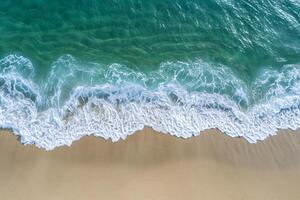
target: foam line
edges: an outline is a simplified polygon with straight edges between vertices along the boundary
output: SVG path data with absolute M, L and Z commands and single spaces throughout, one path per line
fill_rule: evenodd
M 63 56 L 53 63 L 51 72 L 44 85 L 40 84 L 35 76 L 33 66 L 29 60 L 20 56 L 10 55 L 0 60 L 1 75 L 0 80 L 0 127 L 12 129 L 19 138 L 23 144 L 34 144 L 39 147 L 50 150 L 63 145 L 68 145 L 86 135 L 93 135 L 114 141 L 123 139 L 146 126 L 152 127 L 154 130 L 180 137 L 186 138 L 199 135 L 201 131 L 208 129 L 215 128 L 232 137 L 242 137 L 252 143 L 275 134 L 278 129 L 296 129 L 300 127 L 300 70 L 299 65 L 291 65 L 283 66 L 281 70 L 263 69 L 249 87 L 227 67 L 219 64 L 206 63 L 200 60 L 188 62 L 163 62 L 158 70 L 148 73 L 137 72 L 118 64 L 106 66 L 93 63 L 81 64 L 69 55 Z

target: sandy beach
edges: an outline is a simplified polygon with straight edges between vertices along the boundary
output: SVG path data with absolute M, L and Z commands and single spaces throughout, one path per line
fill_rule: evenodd
M 87 199 L 170 200 L 192 199 L 253 200 L 260 199 L 265 200 L 300 199 L 300 132 L 280 131 L 277 135 L 252 145 L 240 138 L 231 138 L 215 130 L 204 131 L 200 136 L 185 140 L 167 135 L 156 133 L 148 128 L 121 141 L 116 143 L 93 137 L 86 137 L 73 143 L 72 147 L 63 147 L 47 152 L 32 146 L 24 146 L 17 141 L 16 137 L 7 131 L 2 131 L 0 135 L 0 200 L 6 200 L 29 199 L 58 200 L 62 199 L 67 200 Z

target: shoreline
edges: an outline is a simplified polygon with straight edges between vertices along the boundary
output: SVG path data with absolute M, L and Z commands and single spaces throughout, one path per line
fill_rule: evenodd
M 36 148 L 46 151 L 52 151 L 63 148 L 70 148 L 76 143 L 77 143 L 84 138 L 93 138 L 105 141 L 109 143 L 115 144 L 126 141 L 127 140 L 137 134 L 138 134 L 145 132 L 147 133 L 152 132 L 150 133 L 165 135 L 169 137 L 173 137 L 179 140 L 190 140 L 194 138 L 201 137 L 204 133 L 204 135 L 208 135 L 212 133 L 215 134 L 219 134 L 223 135 L 228 139 L 237 139 L 242 140 L 244 144 L 245 143 L 251 145 L 257 145 L 266 141 L 270 140 L 274 140 L 273 137 L 286 137 L 284 136 L 279 136 L 286 134 L 291 135 L 299 133 L 300 135 L 300 128 L 296 129 L 297 130 L 287 129 L 278 129 L 274 135 L 269 135 L 264 139 L 260 139 L 255 142 L 249 142 L 248 140 L 241 136 L 231 136 L 221 131 L 217 128 L 213 128 L 204 130 L 199 133 L 198 135 L 194 135 L 190 137 L 185 138 L 181 136 L 173 135 L 169 133 L 162 132 L 154 130 L 152 127 L 146 126 L 142 129 L 136 131 L 131 134 L 128 135 L 124 138 L 120 137 L 120 139 L 116 141 L 113 141 L 112 138 L 104 138 L 101 136 L 96 136 L 92 134 L 90 135 L 84 135 L 79 138 L 80 139 L 74 140 L 73 140 L 71 144 L 67 144 L 60 146 L 58 146 L 53 149 L 48 150 L 41 147 L 36 146 L 36 144 L 23 144 L 20 140 L 20 136 L 15 133 L 13 129 L 9 128 L 0 128 L 0 134 L 5 133 L 13 135 L 18 141 L 21 145 L 26 146 L 33 146 Z
M 153 199 L 174 200 L 186 198 L 191 199 L 227 199 L 296 199 L 300 199 L 300 193 L 298 187 L 300 180 L 300 131 L 281 130 L 278 134 L 252 145 L 242 138 L 232 138 L 215 130 L 204 131 L 200 136 L 184 139 L 162 134 L 158 134 L 148 127 L 124 140 L 115 143 L 91 136 L 86 136 L 73 143 L 71 147 L 60 147 L 50 151 L 45 151 L 31 145 L 24 146 L 16 140 L 16 136 L 6 131 L 0 132 L 0 189 L 1 199 L 7 200 L 24 199 L 80 199 L 93 198 L 116 199 L 135 199 L 144 200 Z

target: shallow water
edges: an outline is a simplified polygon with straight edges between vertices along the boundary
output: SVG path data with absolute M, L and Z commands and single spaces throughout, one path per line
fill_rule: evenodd
M 20 137 L 22 142 L 36 145 L 48 149 L 67 144 L 83 136 L 92 134 L 116 141 L 146 126 L 150 126 L 159 131 L 186 138 L 210 128 L 217 128 L 231 136 L 241 136 L 252 142 L 263 139 L 270 135 L 275 134 L 278 128 L 288 128 L 295 129 L 300 127 L 300 5 L 296 0 L 270 2 L 266 0 L 241 1 L 215 0 L 199 1 L 195 0 L 149 1 L 129 0 L 123 1 L 77 0 L 63 1 L 55 0 L 51 1 L 35 0 L 27 1 L 5 0 L 0 2 L 0 72 L 0 127 L 13 129 Z

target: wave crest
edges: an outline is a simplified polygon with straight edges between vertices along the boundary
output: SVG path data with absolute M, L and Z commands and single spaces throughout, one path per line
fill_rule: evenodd
M 158 70 L 147 73 L 137 72 L 120 64 L 113 64 L 107 66 L 95 63 L 81 63 L 69 55 L 63 56 L 53 63 L 51 71 L 45 83 L 41 84 L 35 79 L 34 70 L 30 61 L 23 57 L 11 55 L 0 60 L 1 73 L 0 82 L 0 127 L 5 128 L 11 128 L 19 136 L 22 143 L 35 145 L 50 150 L 63 145 L 70 145 L 74 141 L 86 135 L 93 135 L 116 141 L 140 130 L 145 126 L 149 126 L 158 131 L 185 138 L 197 135 L 205 129 L 216 128 L 233 137 L 243 137 L 250 142 L 256 142 L 276 133 L 278 128 L 288 128 L 295 129 L 300 127 L 300 98 L 299 94 L 300 78 L 300 72 L 299 65 L 291 65 L 285 66 L 279 71 L 266 68 L 260 73 L 250 87 L 235 75 L 228 67 L 218 64 L 207 63 L 201 60 L 186 62 L 170 62 L 162 63 Z

